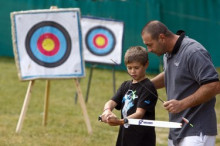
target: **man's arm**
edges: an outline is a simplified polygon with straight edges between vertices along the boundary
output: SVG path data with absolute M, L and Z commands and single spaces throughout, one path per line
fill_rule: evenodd
M 220 82 L 219 80 L 217 87 L 217 94 L 220 94 Z
M 181 100 L 174 100 L 166 101 L 164 104 L 164 106 L 169 112 L 174 113 L 178 113 L 188 108 L 193 107 L 206 102 L 210 100 L 217 94 L 220 92 L 220 82 L 218 81 L 216 82 L 214 82 L 203 85 L 194 93 L 191 95 Z
M 151 79 L 151 81 L 154 85 L 156 89 L 159 89 L 164 87 L 165 86 L 164 79 L 164 72 L 162 72 L 155 77 Z

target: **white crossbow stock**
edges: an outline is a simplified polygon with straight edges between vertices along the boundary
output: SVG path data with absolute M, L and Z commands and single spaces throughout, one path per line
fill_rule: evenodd
M 122 122 L 121 124 L 135 125 L 144 126 L 160 127 L 165 128 L 182 128 L 182 123 L 174 122 L 160 121 L 152 120 L 136 119 L 129 119 L 125 118 Z M 102 119 L 100 115 L 98 119 L 100 121 L 102 121 Z

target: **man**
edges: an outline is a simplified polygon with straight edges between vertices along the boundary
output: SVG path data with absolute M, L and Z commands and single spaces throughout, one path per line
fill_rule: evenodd
M 173 33 L 162 23 L 158 21 L 151 21 L 145 25 L 142 31 L 142 38 L 144 43 L 147 47 L 149 52 L 155 53 L 159 56 L 164 55 L 164 71 L 151 80 L 157 89 L 164 87 L 166 87 L 168 101 L 164 102 L 165 109 L 169 111 L 169 119 L 173 122 L 182 122 L 183 117 L 188 119 L 194 126 L 192 127 L 188 124 L 183 124 L 182 129 L 170 129 L 168 143 L 169 146 L 177 145 L 178 146 L 194 146 L 198 145 L 207 146 L 214 146 L 217 133 L 217 125 L 215 109 L 215 95 L 220 92 L 220 84 L 218 76 L 209 54 L 205 48 L 201 44 L 194 40 L 187 37 L 183 31 L 178 32 L 179 35 Z

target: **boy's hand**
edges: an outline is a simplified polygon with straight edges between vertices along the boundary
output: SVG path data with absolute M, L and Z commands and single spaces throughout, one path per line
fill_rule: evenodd
M 106 110 L 102 113 L 101 118 L 102 120 L 100 121 L 107 123 L 108 116 L 109 117 L 116 117 L 116 115 L 110 110 Z
M 113 116 L 111 117 L 110 115 L 107 119 L 107 123 L 111 126 L 116 126 L 125 124 L 124 123 L 124 119 L 118 119 L 117 117 Z

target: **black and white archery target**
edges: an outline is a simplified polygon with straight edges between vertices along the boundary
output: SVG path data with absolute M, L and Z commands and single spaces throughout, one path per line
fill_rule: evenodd
M 110 19 L 106 19 L 94 17 L 83 17 L 81 20 L 82 29 L 83 41 L 84 55 L 85 61 L 89 62 L 105 64 L 115 64 L 110 60 L 114 60 L 117 64 L 121 64 L 122 50 L 122 46 L 123 32 L 124 26 L 123 22 Z
M 47 67 L 56 67 L 60 65 L 65 62 L 68 58 L 70 54 L 71 50 L 71 42 L 70 37 L 68 33 L 64 27 L 57 23 L 52 21 L 45 21 L 38 23 L 31 28 L 27 35 L 25 42 L 27 52 L 31 58 L 33 60 L 40 65 Z
M 116 41 L 115 37 L 112 31 L 109 29 L 105 27 L 101 26 L 96 26 L 98 27 L 91 28 L 87 33 L 85 39 L 86 45 L 89 51 L 95 55 L 102 56 L 104 56 L 111 53 L 115 47 Z
M 83 56 L 82 43 L 82 38 L 80 20 L 80 10 L 76 8 L 72 8 L 70 9 L 44 10 L 35 10 L 16 12 L 11 13 L 12 28 L 13 40 L 13 45 L 16 62 L 19 72 L 19 76 L 21 80 L 45 79 L 58 78 L 76 78 L 85 76 L 84 60 Z

